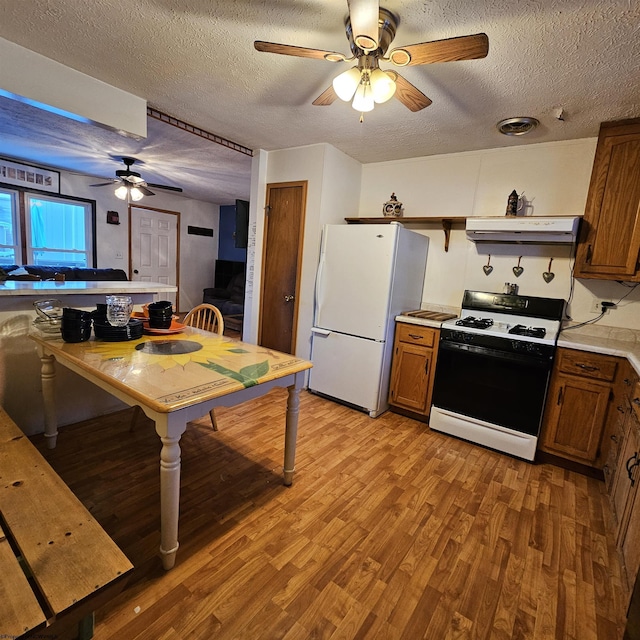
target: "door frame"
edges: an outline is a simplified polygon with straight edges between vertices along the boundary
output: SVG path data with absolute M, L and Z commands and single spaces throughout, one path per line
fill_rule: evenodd
M 128 232 L 129 256 L 128 276 L 131 281 L 132 277 L 132 208 L 147 210 L 165 214 L 173 215 L 177 217 L 176 230 L 176 262 L 175 266 L 176 276 L 176 300 L 175 311 L 180 313 L 180 248 L 181 244 L 180 239 L 180 233 L 181 213 L 177 211 L 168 210 L 142 205 L 135 203 L 128 203 L 128 210 L 129 228 Z
M 301 286 L 302 262 L 304 238 L 308 184 L 307 180 L 298 181 L 271 183 L 266 184 L 265 199 L 265 210 L 262 248 L 260 298 L 258 320 L 258 332 L 257 343 L 261 344 L 262 336 L 263 302 L 265 295 L 266 279 L 264 278 L 266 257 L 269 242 L 268 233 L 268 213 L 271 189 L 293 187 L 302 187 L 302 203 L 296 261 L 296 280 L 291 339 L 291 353 L 295 354 L 296 348 L 299 310 L 299 302 Z

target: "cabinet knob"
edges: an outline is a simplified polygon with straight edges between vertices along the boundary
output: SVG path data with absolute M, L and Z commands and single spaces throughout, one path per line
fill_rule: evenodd
M 623 406 L 619 405 L 616 407 L 619 412 L 624 414 L 625 412 L 625 408 Z
M 632 401 L 635 405 L 640 405 L 640 398 L 638 397 L 634 397 Z
M 618 443 L 618 437 L 614 434 L 612 435 L 611 436 L 611 440 L 616 443 Z

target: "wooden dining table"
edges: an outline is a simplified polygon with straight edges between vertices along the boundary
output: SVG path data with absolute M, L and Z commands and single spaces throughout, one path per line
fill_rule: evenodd
M 139 406 L 154 423 L 162 444 L 160 455 L 161 508 L 161 538 L 160 551 L 164 568 L 168 570 L 174 566 L 178 547 L 178 529 L 181 457 L 180 440 L 190 421 L 204 416 L 216 406 L 232 406 L 263 395 L 275 387 L 288 388 L 283 472 L 285 485 L 292 485 L 294 471 L 300 393 L 306 370 L 312 366 L 311 362 L 291 355 L 185 326 L 178 332 L 144 335 L 136 340 L 108 341 L 93 339 L 85 342 L 69 343 L 59 338 L 33 334 L 31 338 L 36 342 L 41 362 L 41 379 L 45 408 L 45 436 L 49 449 L 56 446 L 58 431 L 55 403 L 55 363 L 59 363 L 131 406 Z M 59 389 L 58 393 L 73 393 L 73 389 Z

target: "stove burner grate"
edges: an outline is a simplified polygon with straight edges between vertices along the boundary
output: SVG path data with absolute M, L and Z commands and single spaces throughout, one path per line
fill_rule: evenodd
M 546 329 L 539 327 L 527 327 L 524 325 L 518 324 L 511 328 L 508 333 L 518 335 L 530 337 L 540 338 L 544 338 L 546 333 Z
M 467 316 L 456 321 L 456 325 L 460 326 L 484 329 L 491 327 L 494 323 L 493 319 L 489 318 L 478 318 L 471 316 Z

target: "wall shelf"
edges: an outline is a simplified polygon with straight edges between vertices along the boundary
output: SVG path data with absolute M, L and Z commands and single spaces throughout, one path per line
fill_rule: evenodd
M 441 226 L 445 234 L 444 251 L 448 252 L 451 228 L 456 224 L 465 225 L 466 217 L 349 217 L 344 220 L 349 224 L 379 224 L 390 223 L 396 221 L 405 224 L 416 224 L 420 225 L 431 224 L 436 224 Z

